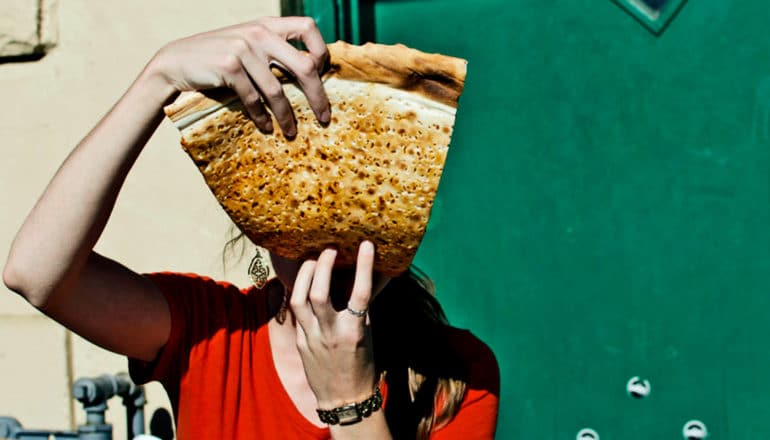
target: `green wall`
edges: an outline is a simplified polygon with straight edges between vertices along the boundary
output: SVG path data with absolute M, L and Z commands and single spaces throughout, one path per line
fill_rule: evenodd
M 691 418 L 705 422 L 712 439 L 770 439 L 770 12 L 765 0 L 693 0 L 685 4 L 664 31 L 657 36 L 612 0 L 580 2 L 546 0 L 474 1 L 432 0 L 328 1 L 305 1 L 303 10 L 320 18 L 326 37 L 399 43 L 469 59 L 469 73 L 446 168 L 429 228 L 416 262 L 435 279 L 441 301 L 455 325 L 469 328 L 491 345 L 501 363 L 502 389 L 498 439 L 574 439 L 581 428 L 592 427 L 604 439 L 682 439 L 682 426 Z M 649 380 L 653 389 L 647 398 L 633 400 L 626 392 L 626 382 L 635 375 Z

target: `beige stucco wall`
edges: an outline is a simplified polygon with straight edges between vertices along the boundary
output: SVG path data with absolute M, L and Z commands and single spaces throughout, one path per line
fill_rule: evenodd
M 0 133 L 3 154 L 0 169 L 0 264 L 4 265 L 7 252 L 16 231 L 50 177 L 70 150 L 120 95 L 149 58 L 163 43 L 186 35 L 265 15 L 278 15 L 278 0 L 170 0 L 165 1 L 63 0 L 58 8 L 59 45 L 38 62 L 0 64 Z M 244 274 L 248 258 L 223 273 L 221 250 L 229 232 L 229 222 L 214 200 L 195 168 L 178 146 L 178 132 L 165 121 L 145 150 L 132 171 L 97 250 L 138 271 L 169 269 L 201 272 L 243 284 L 248 281 Z M 64 330 L 4 288 L 0 290 L 0 415 L 13 415 L 29 428 L 71 429 L 84 418 L 78 405 L 73 413 L 69 402 L 70 378 L 126 371 L 126 361 L 73 336 L 69 344 Z M 169 407 L 164 392 L 156 384 L 149 387 L 147 420 L 156 406 Z M 118 401 L 107 416 L 115 425 L 115 438 L 125 438 L 124 414 Z

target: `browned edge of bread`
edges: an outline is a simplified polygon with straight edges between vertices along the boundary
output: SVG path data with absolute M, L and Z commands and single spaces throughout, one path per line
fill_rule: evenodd
M 337 77 L 343 79 L 380 83 L 400 89 L 417 93 L 431 100 L 456 108 L 458 99 L 463 90 L 466 73 L 467 60 L 438 54 L 430 54 L 398 44 L 388 45 L 369 43 L 359 46 L 340 41 L 328 45 L 330 57 L 322 78 Z M 171 104 L 163 108 L 166 114 L 177 126 L 188 116 L 200 117 L 208 110 L 213 111 L 238 99 L 230 89 L 219 88 L 202 91 L 184 93 Z M 291 79 L 283 76 L 282 81 L 291 81 Z

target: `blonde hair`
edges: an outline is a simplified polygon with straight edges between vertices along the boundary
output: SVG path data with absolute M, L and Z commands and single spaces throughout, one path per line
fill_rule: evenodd
M 448 378 L 438 378 L 435 388 L 433 405 L 434 409 L 432 412 L 422 415 L 417 424 L 415 438 L 418 440 L 428 440 L 434 429 L 440 428 L 447 424 L 458 412 L 464 396 L 467 384 L 463 380 Z M 426 381 L 426 377 L 409 368 L 409 380 L 410 394 L 415 395 L 417 394 Z

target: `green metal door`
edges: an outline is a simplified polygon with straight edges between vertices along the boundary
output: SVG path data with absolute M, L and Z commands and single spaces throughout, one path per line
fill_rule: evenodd
M 687 421 L 700 421 L 714 439 L 770 439 L 770 39 L 770 8 L 765 0 L 630 0 L 578 2 L 545 0 L 364 0 L 356 1 L 308 0 L 291 10 L 317 16 L 327 37 L 406 44 L 427 51 L 454 55 L 469 59 L 468 77 L 446 168 L 429 228 L 416 261 L 436 282 L 440 298 L 454 324 L 471 329 L 490 344 L 501 362 L 502 385 L 499 439 L 593 439 L 682 439 Z M 698 426 L 690 426 L 689 435 L 698 439 Z

